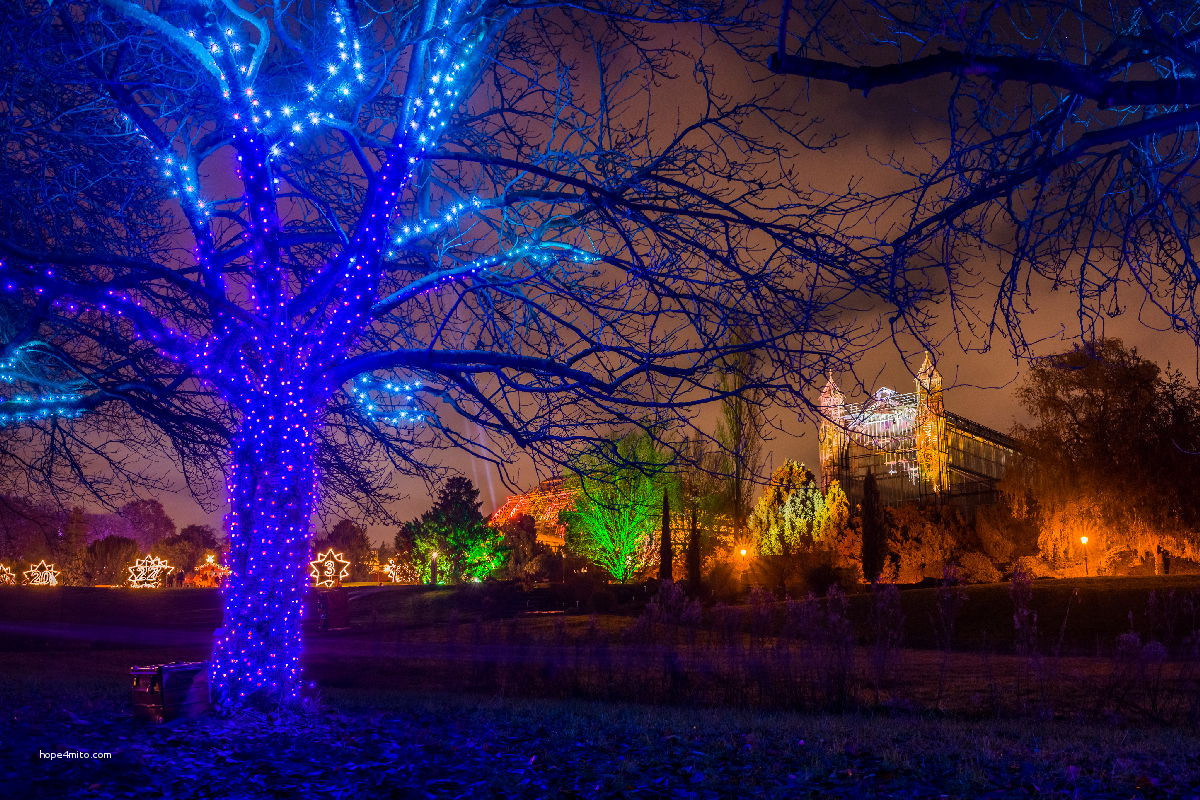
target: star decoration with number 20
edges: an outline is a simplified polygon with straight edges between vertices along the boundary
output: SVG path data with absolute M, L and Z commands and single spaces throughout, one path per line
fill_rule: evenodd
M 314 579 L 314 587 L 334 587 L 343 579 L 347 577 L 349 572 L 349 561 L 343 558 L 342 554 L 336 552 L 331 548 L 327 552 L 320 554 L 310 564 L 312 570 L 311 575 Z
M 38 565 L 31 565 L 31 569 L 23 573 L 26 582 L 30 585 L 56 586 L 58 576 L 60 572 L 54 569 L 54 564 L 47 564 L 43 559 Z

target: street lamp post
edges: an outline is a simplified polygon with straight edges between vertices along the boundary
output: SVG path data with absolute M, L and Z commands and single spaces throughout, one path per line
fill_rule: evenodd
M 1081 536 L 1080 540 L 1083 547 L 1083 551 L 1085 570 L 1085 577 L 1089 576 L 1088 563 L 1087 546 L 1089 539 L 1087 536 Z

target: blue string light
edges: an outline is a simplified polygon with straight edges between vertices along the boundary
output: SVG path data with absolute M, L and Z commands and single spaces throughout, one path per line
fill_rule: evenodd
M 13 348 L 12 356 L 0 359 L 0 383 L 11 385 L 28 385 L 38 388 L 35 392 L 7 395 L 0 395 L 0 426 L 18 425 L 53 418 L 74 419 L 82 414 L 81 404 L 85 397 L 79 382 L 57 382 L 45 377 L 46 369 L 38 363 L 40 353 L 45 347 L 39 342 L 27 342 Z
M 376 379 L 373 375 L 361 375 L 346 387 L 346 391 L 355 401 L 361 412 L 369 419 L 381 421 L 393 426 L 409 425 L 419 423 L 425 419 L 426 413 L 416 405 L 416 397 L 422 387 L 420 380 L 405 383 L 389 380 Z

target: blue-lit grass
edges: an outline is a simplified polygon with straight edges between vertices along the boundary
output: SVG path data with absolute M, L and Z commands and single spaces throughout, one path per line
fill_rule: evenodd
M 1119 705 L 1093 703 L 1112 699 L 1117 663 L 1108 659 L 1061 659 L 1035 676 L 1020 656 L 957 652 L 948 661 L 948 691 L 935 699 L 931 681 L 941 653 L 903 650 L 881 698 L 864 692 L 835 712 L 820 711 L 821 696 L 792 688 L 819 677 L 823 662 L 810 649 L 784 657 L 774 636 L 737 631 L 723 641 L 714 633 L 661 626 L 632 632 L 630 618 L 535 615 L 518 619 L 460 620 L 403 628 L 394 640 L 371 628 L 313 636 L 308 653 L 309 673 L 321 683 L 321 710 L 314 715 L 241 713 L 153 727 L 133 722 L 128 705 L 128 666 L 205 657 L 207 645 L 120 647 L 89 641 L 44 642 L 34 649 L 13 652 L 13 640 L 0 639 L 0 702 L 7 719 L 0 731 L 0 773 L 20 776 L 3 787 L 15 796 L 79 797 L 498 796 L 844 797 L 848 796 L 1067 797 L 1186 796 L 1200 785 L 1195 728 L 1161 726 L 1138 708 L 1144 696 L 1132 695 Z M 111 762 L 43 761 L 37 753 L 63 750 L 113 752 Z M 690 676 L 676 686 L 664 668 L 671 656 L 691 666 Z M 856 650 L 856 668 L 865 668 L 865 652 Z M 1022 695 L 1008 697 L 1019 676 Z M 807 711 L 770 710 L 790 705 Z
M 1200 771 L 1193 757 L 1200 741 L 1192 731 L 1131 730 L 1048 721 L 966 721 L 914 715 L 811 714 L 668 708 L 629 704 L 488 698 L 382 689 L 326 692 L 323 712 L 313 715 L 243 713 L 226 719 L 208 717 L 158 727 L 132 722 L 119 694 L 84 681 L 29 696 L 8 695 L 0 771 L 17 777 L 4 786 L 16 796 L 99 798 L 167 796 L 175 798 L 321 796 L 542 797 L 872 797 L 1078 797 L 1183 796 L 1200 784 Z M 45 761 L 37 753 L 65 750 L 113 753 L 109 761 Z

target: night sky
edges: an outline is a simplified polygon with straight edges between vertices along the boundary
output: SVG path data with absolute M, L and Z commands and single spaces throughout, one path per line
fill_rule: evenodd
M 817 190 L 842 191 L 854 180 L 863 178 L 862 190 L 881 190 L 898 186 L 898 176 L 877 161 L 893 153 L 915 159 L 924 157 L 912 142 L 932 140 L 938 133 L 938 106 L 945 102 L 936 82 L 924 82 L 920 86 L 877 91 L 869 101 L 840 87 L 826 84 L 807 87 L 797 78 L 783 78 L 794 86 L 795 103 L 821 122 L 813 132 L 814 140 L 830 134 L 841 137 L 836 146 L 823 152 L 803 152 L 793 165 Z M 962 341 L 955 334 L 948 314 L 942 313 L 938 366 L 945 380 L 947 409 L 1004 432 L 1024 418 L 1014 395 L 1024 364 L 1014 357 L 1008 342 L 998 338 L 982 353 L 980 341 Z M 1139 315 L 1137 293 L 1127 289 L 1122 315 L 1103 320 L 1098 334 L 1120 338 L 1159 364 L 1171 363 L 1193 381 L 1200 377 L 1200 353 L 1186 336 L 1162 330 L 1161 319 L 1152 314 Z M 1043 289 L 1031 299 L 1036 312 L 1023 320 L 1027 339 L 1034 343 L 1032 355 L 1047 355 L 1067 348 L 1081 336 L 1073 295 L 1067 290 L 1053 292 Z M 854 375 L 837 376 L 849 403 L 862 400 L 864 387 L 871 389 L 885 385 L 905 392 L 922 357 L 914 342 L 900 341 L 910 358 L 906 368 L 893 343 L 886 344 L 863 357 Z M 794 410 L 774 406 L 770 412 L 776 426 L 763 450 L 768 467 L 790 457 L 815 465 L 817 447 L 813 422 L 799 418 Z M 492 512 L 511 493 L 494 466 L 456 451 L 430 454 L 442 464 L 467 475 L 480 488 L 484 514 Z M 220 529 L 223 507 L 207 513 L 186 493 L 157 495 L 179 526 L 204 521 Z M 409 496 L 393 510 L 402 518 L 416 517 L 429 507 L 429 490 L 420 479 L 404 478 L 399 485 Z M 673 101 L 684 119 L 697 93 L 689 73 L 682 71 L 677 86 L 663 86 L 654 102 Z M 510 471 L 522 489 L 532 486 L 540 477 L 530 463 L 516 463 Z M 731 65 L 728 88 L 762 75 L 747 74 L 743 65 Z M 376 542 L 391 541 L 394 528 L 376 524 L 368 529 Z M 700 425 L 710 432 L 715 428 L 716 407 L 704 413 Z M 675 118 L 673 110 L 663 106 L 664 117 Z M 982 296 L 976 306 L 990 306 L 988 298 Z M 810 387 L 813 399 L 820 387 Z

